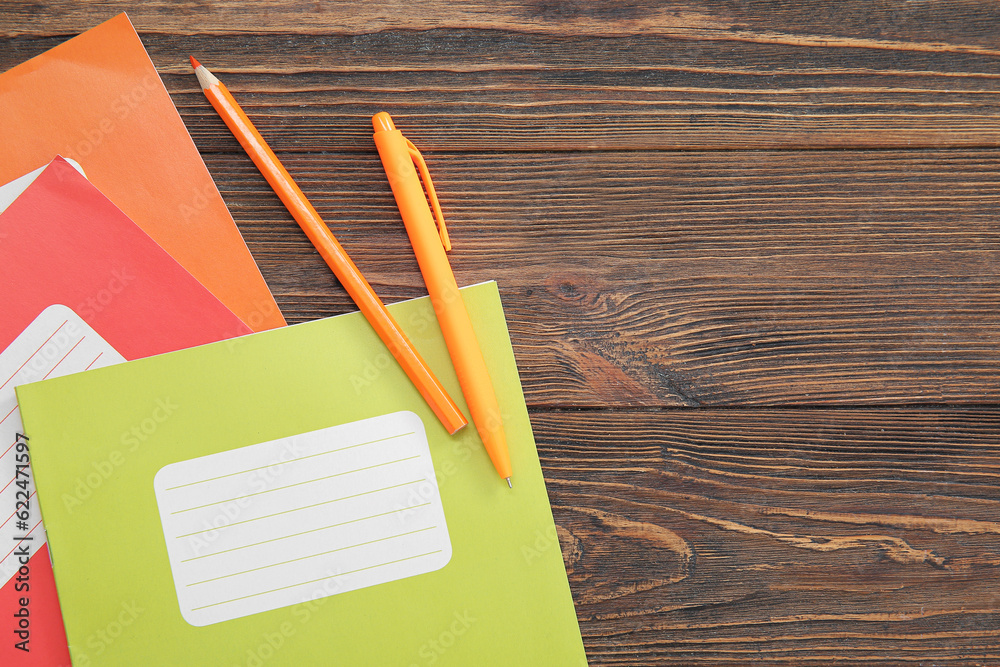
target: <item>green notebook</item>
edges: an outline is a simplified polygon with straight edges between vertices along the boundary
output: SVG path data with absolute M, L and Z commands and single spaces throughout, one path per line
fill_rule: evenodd
M 486 283 L 462 290 L 496 387 L 511 451 L 513 490 L 499 479 L 472 425 L 449 437 L 360 314 L 349 314 L 19 387 L 18 394 L 74 665 L 340 665 L 359 666 L 586 665 L 586 659 L 496 284 Z M 428 298 L 389 307 L 464 412 L 468 414 Z

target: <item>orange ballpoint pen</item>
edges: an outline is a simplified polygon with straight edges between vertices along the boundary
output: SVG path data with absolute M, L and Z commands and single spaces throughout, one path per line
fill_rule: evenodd
M 346 290 L 448 432 L 452 435 L 468 423 L 464 416 L 400 328 L 351 259 L 224 85 L 192 56 L 191 63 L 206 96 Z
M 498 402 L 477 338 L 446 254 L 451 246 L 438 200 L 425 163 L 417 148 L 397 130 L 389 114 L 382 112 L 373 117 L 374 139 L 428 291 L 473 421 L 497 472 L 511 486 L 511 465 Z M 427 190 L 426 197 L 414 166 L 419 169 Z M 434 209 L 434 218 L 428 206 L 428 196 Z

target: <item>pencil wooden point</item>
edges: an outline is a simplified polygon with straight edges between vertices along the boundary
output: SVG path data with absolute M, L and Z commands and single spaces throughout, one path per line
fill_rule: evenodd
M 218 78 L 213 75 L 210 71 L 192 56 L 189 56 L 192 63 L 195 67 L 194 71 L 203 90 L 207 90 L 213 86 L 221 84 Z

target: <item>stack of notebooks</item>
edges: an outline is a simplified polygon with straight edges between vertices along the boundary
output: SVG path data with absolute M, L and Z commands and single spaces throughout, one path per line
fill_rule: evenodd
M 496 284 L 484 283 L 461 290 L 499 397 L 516 477 L 513 489 L 500 482 L 474 428 L 449 436 L 359 312 L 287 327 L 203 162 L 127 17 L 121 15 L 0 76 L 0 154 L 0 276 L 5 302 L 0 329 L 0 665 L 586 665 L 586 659 Z M 468 415 L 432 306 L 425 297 L 388 307 L 429 365 Z

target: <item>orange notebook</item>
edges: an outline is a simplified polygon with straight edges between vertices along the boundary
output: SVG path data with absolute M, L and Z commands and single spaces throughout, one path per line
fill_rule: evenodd
M 0 75 L 0 109 L 5 110 L 0 130 L 0 183 L 6 182 L 49 162 L 58 153 L 82 163 L 90 180 L 140 227 L 253 330 L 265 330 L 286 324 L 204 163 L 126 14 L 122 14 Z

